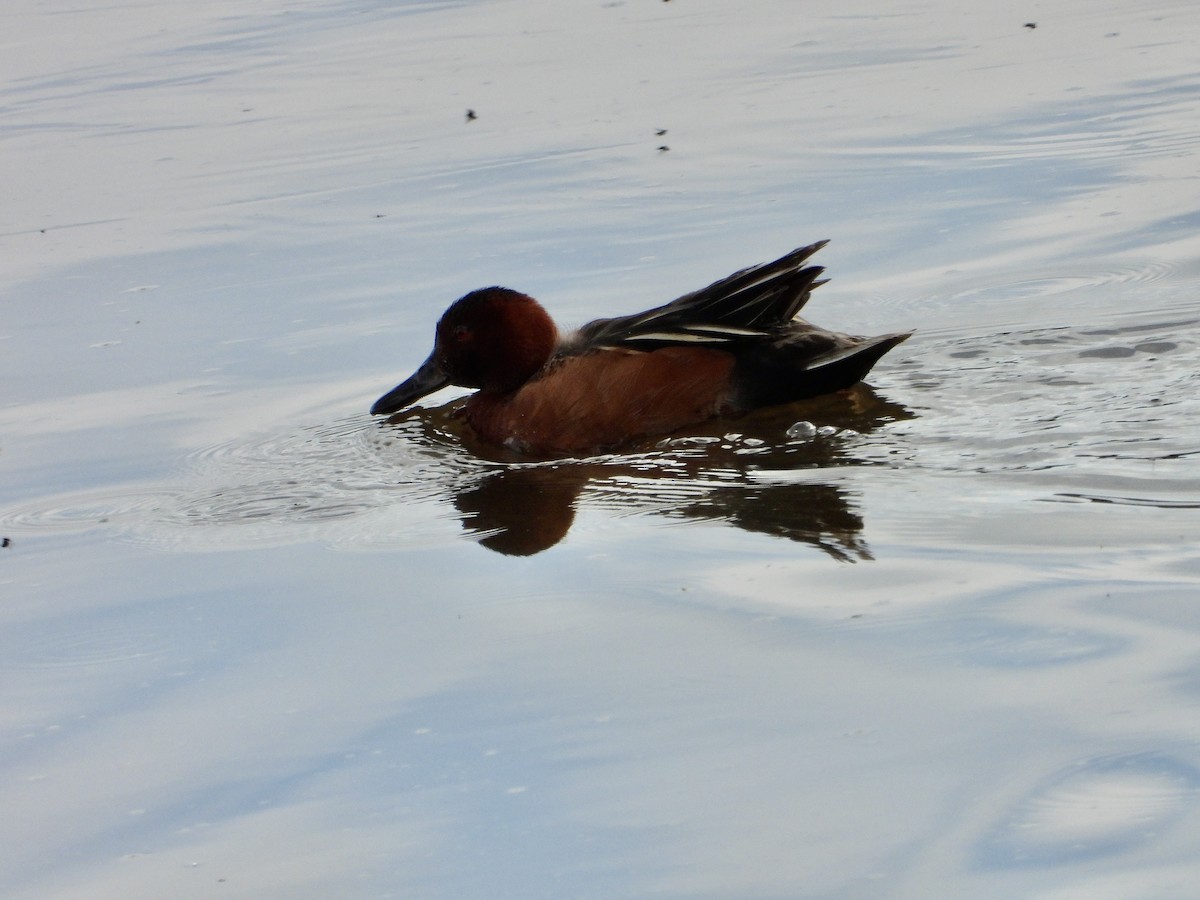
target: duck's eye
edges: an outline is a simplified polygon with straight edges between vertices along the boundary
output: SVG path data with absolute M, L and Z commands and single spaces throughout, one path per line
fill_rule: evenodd
M 469 338 L 470 330 L 466 325 L 459 324 L 454 327 L 451 333 L 452 338 L 456 341 L 461 342 Z

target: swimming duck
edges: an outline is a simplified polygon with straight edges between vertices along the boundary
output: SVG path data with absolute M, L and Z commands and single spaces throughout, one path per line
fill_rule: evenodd
M 593 454 L 618 448 L 640 439 L 671 433 L 717 416 L 736 416 L 758 408 L 787 403 L 849 388 L 863 379 L 882 355 L 912 335 L 909 331 L 864 338 L 826 330 L 796 316 L 821 281 L 822 267 L 805 264 L 828 241 L 821 241 L 793 251 L 775 261 L 743 269 L 704 288 L 643 313 L 596 320 L 562 335 L 545 309 L 533 298 L 505 287 L 489 287 L 470 292 L 450 306 L 437 324 L 434 350 L 414 374 L 373 403 L 371 414 L 392 415 L 448 384 L 477 389 L 461 412 L 480 441 L 538 459 Z

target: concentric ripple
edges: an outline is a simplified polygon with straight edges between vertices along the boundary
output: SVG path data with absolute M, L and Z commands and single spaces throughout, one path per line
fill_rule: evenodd
M 141 522 L 170 506 L 174 498 L 174 493 L 158 487 L 127 488 L 87 491 L 57 495 L 51 498 L 10 507 L 0 512 L 0 527 L 17 531 L 43 531 L 67 533 L 78 532 L 101 526 L 121 530 Z

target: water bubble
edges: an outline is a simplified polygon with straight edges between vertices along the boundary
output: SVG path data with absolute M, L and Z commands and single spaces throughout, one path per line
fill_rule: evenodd
M 806 421 L 799 421 L 790 426 L 786 431 L 786 436 L 794 440 L 805 441 L 812 440 L 817 434 L 817 428 L 813 423 Z

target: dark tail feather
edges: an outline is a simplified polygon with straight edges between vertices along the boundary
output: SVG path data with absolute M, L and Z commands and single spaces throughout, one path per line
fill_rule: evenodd
M 843 386 L 847 387 L 864 379 L 869 372 L 882 356 L 911 336 L 913 332 L 895 333 L 869 338 L 852 347 L 828 353 L 809 361 L 805 368 L 810 374 L 828 378 L 834 381 L 845 381 Z
M 867 338 L 851 346 L 833 350 L 811 358 L 799 365 L 788 365 L 775 360 L 765 365 L 757 354 L 749 354 L 740 361 L 740 407 L 747 409 L 797 401 L 846 389 L 863 380 L 883 355 L 912 335 L 912 331 Z

